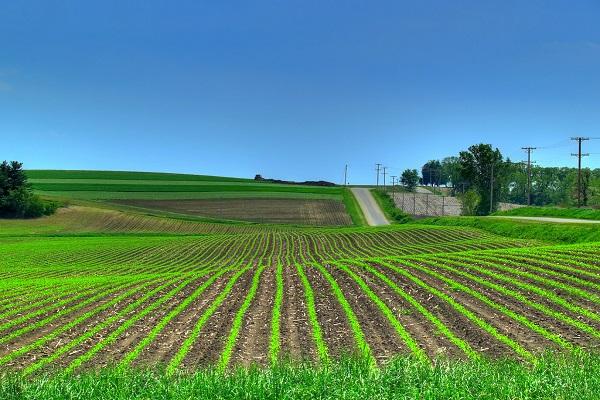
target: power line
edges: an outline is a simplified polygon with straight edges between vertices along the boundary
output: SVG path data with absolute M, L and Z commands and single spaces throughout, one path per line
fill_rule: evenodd
M 581 207 L 581 183 L 582 185 L 581 176 L 581 158 L 585 156 L 589 156 L 589 153 L 582 153 L 582 142 L 591 139 L 588 137 L 573 137 L 570 139 L 578 142 L 578 154 L 571 153 L 571 156 L 578 156 L 578 179 L 577 183 L 578 191 L 577 195 L 578 199 L 578 207 Z

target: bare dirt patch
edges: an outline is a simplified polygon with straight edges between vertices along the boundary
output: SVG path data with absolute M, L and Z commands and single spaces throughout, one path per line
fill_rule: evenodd
M 334 226 L 353 225 L 342 201 L 326 199 L 283 199 L 261 198 L 244 198 L 242 199 L 212 199 L 190 200 L 114 200 L 115 203 L 149 209 L 218 219 L 235 220 L 255 222 L 297 224 L 321 226 Z

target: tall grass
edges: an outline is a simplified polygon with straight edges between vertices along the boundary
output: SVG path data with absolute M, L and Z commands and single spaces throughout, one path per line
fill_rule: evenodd
M 493 215 L 520 216 L 528 216 L 570 218 L 581 219 L 600 220 L 600 209 L 578 208 L 540 207 L 523 207 L 505 211 L 498 211 Z
M 374 189 L 370 191 L 372 192 L 373 196 L 390 222 L 395 223 L 408 223 L 412 221 L 412 217 L 397 207 L 392 198 L 388 193 L 381 190 Z
M 420 224 L 450 226 L 465 226 L 478 228 L 499 235 L 513 238 L 526 239 L 532 239 L 556 243 L 572 243 L 593 242 L 600 241 L 600 227 L 594 224 L 559 224 L 550 222 L 524 221 L 511 220 L 482 217 L 437 217 L 416 221 Z
M 438 361 L 433 364 L 408 357 L 395 359 L 381 369 L 372 369 L 368 360 L 346 359 L 320 367 L 309 364 L 283 364 L 264 369 L 257 368 L 239 369 L 221 373 L 215 369 L 204 369 L 190 374 L 180 373 L 169 376 L 157 370 L 127 370 L 103 369 L 98 372 L 88 372 L 75 376 L 41 376 L 34 379 L 24 378 L 15 373 L 4 375 L 0 381 L 0 399 L 84 399 L 88 400 L 173 399 L 416 399 L 492 399 L 496 400 L 562 399 L 595 400 L 600 392 L 600 354 L 579 352 L 564 355 L 550 354 L 542 356 L 536 365 L 524 364 L 509 360 L 489 361 Z

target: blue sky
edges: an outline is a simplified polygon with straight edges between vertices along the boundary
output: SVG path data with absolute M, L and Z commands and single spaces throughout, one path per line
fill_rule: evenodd
M 575 134 L 600 138 L 600 3 L 596 0 L 564 1 L 287 1 L 25 1 L 2 1 L 0 11 L 0 159 L 19 159 L 31 168 L 100 169 L 165 171 L 251 177 L 256 173 L 276 178 L 342 180 L 344 164 L 349 163 L 350 183 L 369 183 L 375 179 L 374 163 L 381 162 L 394 174 L 407 167 L 417 168 L 427 160 L 452 155 L 476 142 L 492 143 L 516 161 L 525 158 L 521 146 L 545 146 L 533 154 L 540 165 L 575 165 L 575 145 L 567 139 Z M 600 168 L 600 139 L 587 142 L 584 149 L 592 153 L 583 164 Z

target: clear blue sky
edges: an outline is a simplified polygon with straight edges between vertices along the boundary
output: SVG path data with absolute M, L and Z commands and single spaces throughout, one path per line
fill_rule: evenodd
M 280 1 L 2 1 L 0 16 L 0 159 L 20 159 L 30 168 L 100 169 L 186 172 L 249 177 L 257 173 L 276 178 L 342 180 L 344 163 L 350 164 L 350 183 L 373 182 L 375 161 L 390 166 L 392 173 L 455 153 L 473 143 L 492 143 L 516 161 L 523 158 L 521 145 L 548 146 L 533 156 L 542 165 L 574 165 L 572 135 L 600 136 L 600 4 L 597 0 L 559 1 Z M 600 139 L 586 143 L 586 150 L 593 153 L 584 164 L 600 168 Z

